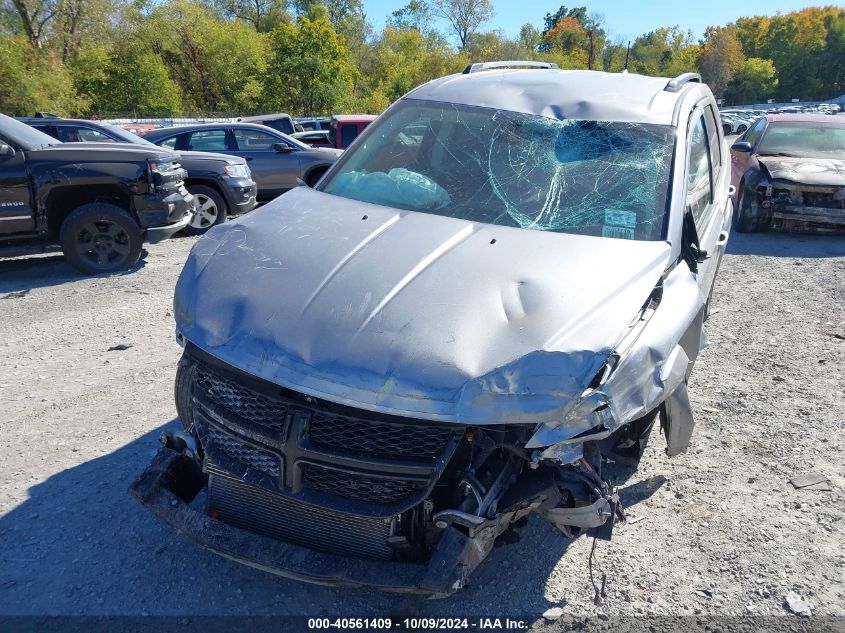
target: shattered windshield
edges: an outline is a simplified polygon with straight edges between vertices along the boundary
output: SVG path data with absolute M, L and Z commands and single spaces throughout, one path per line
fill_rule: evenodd
M 376 121 L 364 142 L 348 153 L 320 189 L 334 195 L 397 208 L 430 213 L 503 226 L 639 240 L 661 240 L 675 130 L 669 126 L 634 123 L 552 119 L 513 112 L 446 103 L 405 99 Z

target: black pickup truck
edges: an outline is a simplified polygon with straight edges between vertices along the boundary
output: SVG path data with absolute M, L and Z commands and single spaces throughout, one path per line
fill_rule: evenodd
M 190 224 L 197 202 L 184 186 L 186 171 L 180 166 L 178 155 L 163 149 L 129 144 L 64 143 L 0 113 L 0 257 L 16 256 L 61 248 L 67 260 L 77 269 L 89 274 L 129 269 L 139 260 L 142 241 L 155 242 L 165 239 Z
M 180 164 L 189 172 L 184 186 L 197 198 L 198 211 L 184 233 L 198 235 L 205 233 L 213 226 L 226 220 L 227 216 L 239 215 L 250 211 L 256 206 L 257 184 L 252 180 L 250 170 L 244 158 L 218 153 L 179 150 Z M 18 119 L 29 125 L 63 142 L 88 142 L 129 143 L 158 148 L 148 141 L 118 126 L 103 122 L 78 119 L 67 119 L 44 115 Z

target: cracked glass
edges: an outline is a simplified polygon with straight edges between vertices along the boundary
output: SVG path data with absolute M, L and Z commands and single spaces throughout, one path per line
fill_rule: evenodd
M 660 240 L 662 233 L 674 140 L 673 127 L 649 124 L 550 118 L 464 105 L 405 99 L 376 121 L 364 142 L 343 157 L 340 165 L 320 188 L 327 193 L 385 206 L 519 228 L 641 240 Z

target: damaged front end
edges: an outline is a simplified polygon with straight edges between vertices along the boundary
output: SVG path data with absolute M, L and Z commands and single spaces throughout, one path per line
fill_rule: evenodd
M 157 516 L 214 551 L 261 569 L 313 582 L 445 597 L 462 587 L 500 535 L 535 511 L 570 538 L 588 531 L 607 539 L 621 510 L 606 469 L 609 460 L 636 462 L 659 415 L 671 455 L 685 451 L 694 425 L 685 384 L 703 343 L 704 301 L 692 254 L 663 238 L 675 131 L 671 126 L 544 117 L 447 103 L 409 101 L 395 106 L 368 129 L 367 138 L 402 140 L 384 147 L 361 142 L 341 159 L 316 190 L 300 186 L 250 215 L 214 228 L 195 245 L 177 284 L 174 303 L 177 337 L 186 347 L 177 377 L 176 402 L 185 433 L 164 438 L 165 446 L 131 492 Z M 407 141 L 420 146 L 395 158 L 404 164 L 391 169 L 379 162 Z
M 535 511 L 571 539 L 585 532 L 609 540 L 615 519 L 624 517 L 618 498 L 602 469 L 609 462 L 637 462 L 658 415 L 667 437 L 669 455 L 685 451 L 693 425 L 685 381 L 702 342 L 702 304 L 688 269 L 682 264 L 664 278 L 590 384 L 562 410 L 556 423 L 465 424 L 417 419 L 354 408 L 288 389 L 227 364 L 188 341 L 177 378 L 177 404 L 185 432 L 162 436 L 164 447 L 130 492 L 159 518 L 218 554 L 273 573 L 320 584 L 376 587 L 389 591 L 444 597 L 463 587 L 500 535 Z
M 762 172 L 760 180 L 752 187 L 748 186 L 745 194 L 747 198 L 745 213 L 749 225 L 758 228 L 800 233 L 833 234 L 845 232 L 845 179 L 842 160 L 812 160 L 760 158 Z
M 533 428 L 525 425 L 470 427 L 403 419 L 353 410 L 284 390 L 227 367 L 189 345 L 179 371 L 191 384 L 192 404 L 184 433 L 162 435 L 163 448 L 130 490 L 139 501 L 162 520 L 217 553 L 273 573 L 317 583 L 347 586 L 368 585 L 391 591 L 445 597 L 463 586 L 474 569 L 489 553 L 496 538 L 532 511 L 540 513 L 570 538 L 595 527 L 597 536 L 609 538 L 618 501 L 601 475 L 601 442 L 591 441 L 573 446 L 562 459 L 538 459 L 526 446 Z

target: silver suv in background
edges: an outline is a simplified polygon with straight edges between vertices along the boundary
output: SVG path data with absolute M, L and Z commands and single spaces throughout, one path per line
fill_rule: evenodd
M 143 137 L 154 144 L 179 152 L 190 151 L 214 152 L 241 157 L 247 161 L 252 177 L 257 184 L 259 201 L 268 201 L 303 182 L 312 187 L 342 152 L 338 150 L 327 148 L 313 148 L 274 129 L 262 125 L 246 123 L 217 123 L 156 129 L 146 133 Z
M 215 225 L 224 222 L 228 216 L 238 215 L 251 211 L 256 205 L 257 187 L 243 158 L 209 152 L 183 151 L 179 153 L 181 166 L 187 171 L 185 186 L 197 199 L 197 208 L 184 232 L 195 235 L 203 234 Z M 63 142 L 130 143 L 154 147 L 152 143 L 117 125 L 80 119 L 66 119 L 50 116 L 40 116 L 22 119 L 27 124 Z
M 532 62 L 477 64 L 413 90 L 372 123 L 313 190 L 301 187 L 197 242 L 181 275 L 174 300 L 178 340 L 185 348 L 176 379 L 176 403 L 184 431 L 171 436 L 131 491 L 152 513 L 215 552 L 274 573 L 324 584 L 375 586 L 387 590 L 445 596 L 461 588 L 501 534 L 538 512 L 568 539 L 584 533 L 607 539 L 624 513 L 607 471 L 611 462 L 635 464 L 658 418 L 671 456 L 686 451 L 694 426 L 686 380 L 706 339 L 704 327 L 709 297 L 731 225 L 730 162 L 713 95 L 696 74 L 670 78 L 564 70 Z

